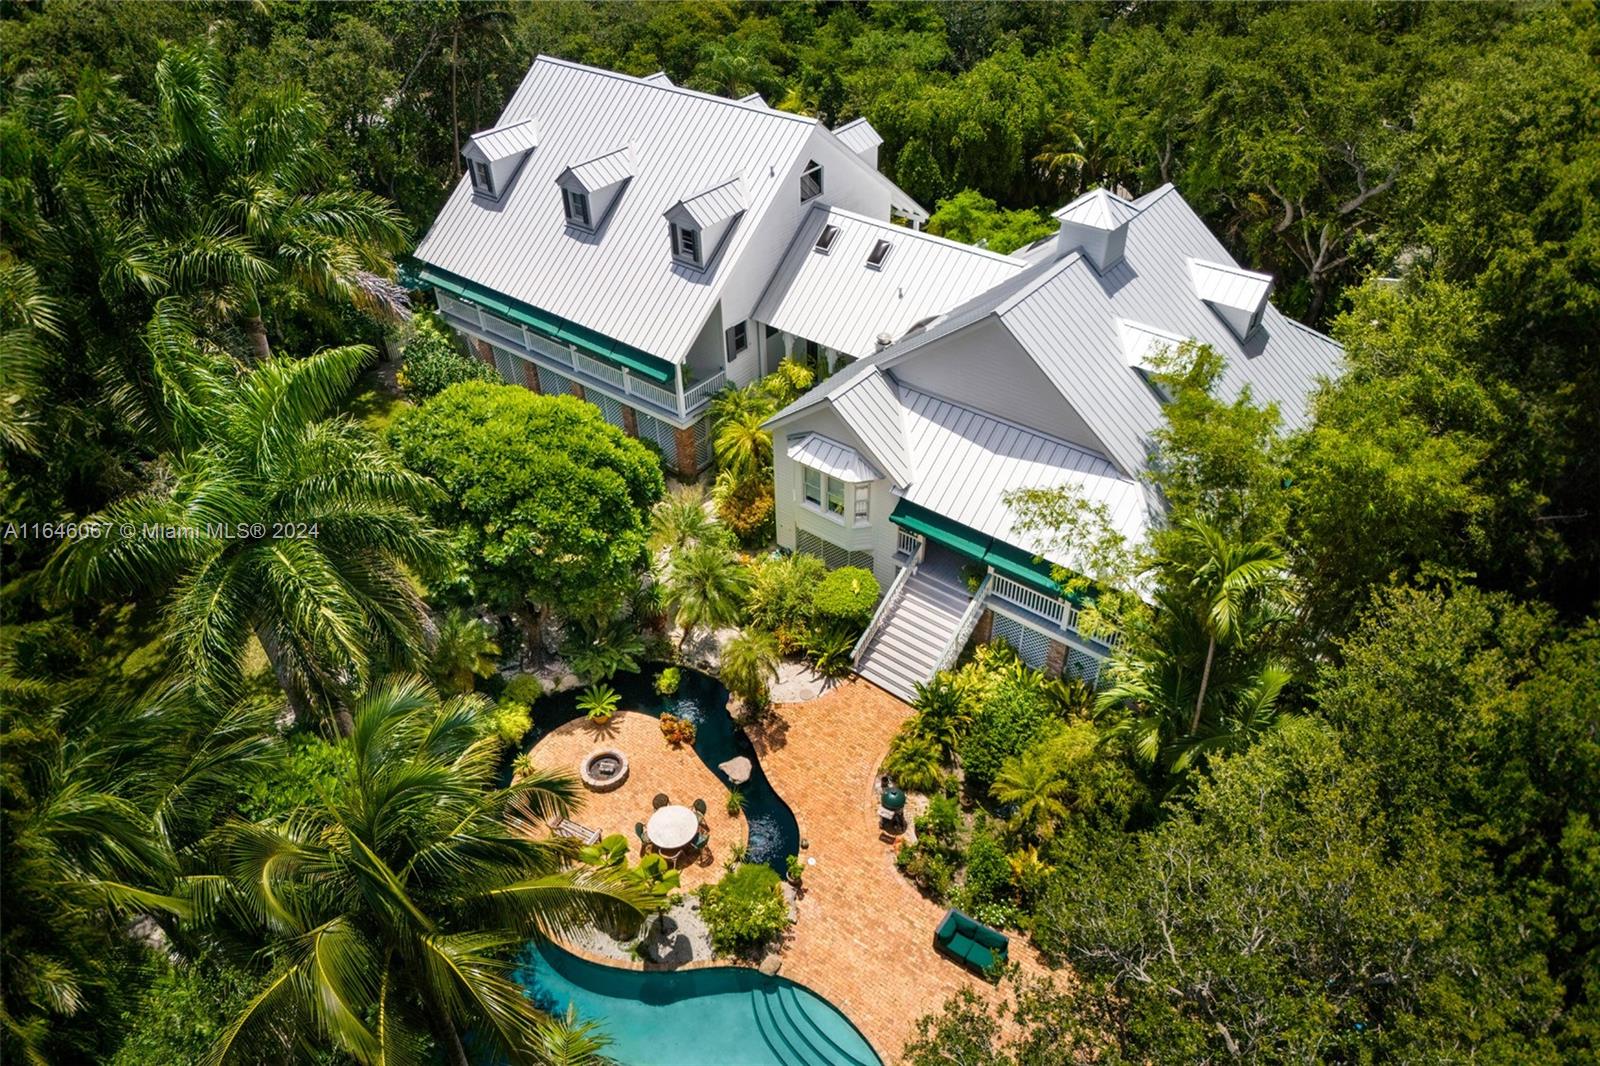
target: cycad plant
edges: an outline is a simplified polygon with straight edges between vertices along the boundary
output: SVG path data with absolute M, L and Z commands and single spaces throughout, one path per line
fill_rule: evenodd
M 474 695 L 444 701 L 418 678 L 388 680 L 354 705 L 350 776 L 319 807 L 282 821 L 225 825 L 216 842 L 226 876 L 219 903 L 227 912 L 260 928 L 273 968 L 262 989 L 227 1025 L 209 1057 L 212 1063 L 278 1061 L 297 1043 L 322 1043 L 365 1063 L 426 1062 L 436 1054 L 455 1066 L 468 1066 L 467 1046 L 481 1060 L 521 1063 L 548 1061 L 549 1049 L 570 1044 L 566 1022 L 543 1013 L 511 978 L 512 958 L 533 936 L 569 933 L 590 923 L 635 920 L 653 901 L 648 891 L 613 870 L 570 867 L 570 846 L 528 834 L 527 826 L 572 813 L 580 790 L 570 776 L 533 772 L 499 789 L 497 744 L 481 735 L 486 703 Z
M 777 680 L 780 657 L 776 636 L 767 631 L 746 629 L 726 642 L 721 653 L 720 677 L 727 689 L 751 707 L 760 708 L 765 706 L 770 696 L 769 685 Z
M 670 607 L 682 631 L 679 643 L 680 655 L 695 630 L 700 627 L 714 628 L 734 624 L 739 618 L 750 581 L 747 568 L 741 564 L 730 548 L 721 544 L 706 542 L 674 554 L 670 561 L 665 583 Z
M 429 659 L 428 675 L 442 694 L 453 695 L 473 691 L 476 678 L 486 678 L 495 674 L 501 649 L 493 639 L 489 626 L 465 610 L 453 609 L 440 620 Z
M 1057 826 L 1067 816 L 1068 808 L 1062 799 L 1070 786 L 1047 748 L 1031 750 L 1006 760 L 991 787 L 991 795 L 1001 803 L 1013 805 L 1015 810 L 1013 824 L 1027 836 L 1047 841 L 1053 835 Z
M 411 573 L 439 560 L 441 543 L 421 515 L 434 490 L 426 480 L 406 470 L 359 425 L 333 413 L 372 352 L 364 347 L 327 349 L 301 360 L 269 360 L 247 374 L 203 359 L 165 322 L 153 347 L 176 448 L 168 472 L 148 488 L 92 516 L 106 535 L 67 543 L 52 559 L 47 575 L 64 598 L 166 589 L 165 622 L 174 670 L 192 679 L 204 697 L 225 703 L 238 691 L 250 642 L 257 639 L 295 710 L 335 706 L 346 693 L 361 690 L 381 669 L 414 663 L 421 652 L 423 607 Z

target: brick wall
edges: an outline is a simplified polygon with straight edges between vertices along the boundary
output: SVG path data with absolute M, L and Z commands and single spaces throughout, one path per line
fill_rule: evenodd
M 1066 661 L 1068 649 L 1064 643 L 1052 640 L 1049 648 L 1043 668 L 1043 672 L 1047 677 L 1060 677 Z
M 635 438 L 639 437 L 637 417 L 637 412 L 630 406 L 622 405 L 622 420 L 624 432 L 629 436 Z
M 491 367 L 495 367 L 495 361 L 492 346 L 485 340 L 478 338 L 471 338 L 471 343 L 479 359 Z
M 693 426 L 686 428 L 675 428 L 674 433 L 675 454 L 673 458 L 673 464 L 679 473 L 691 476 L 697 471 L 696 441 Z
M 524 384 L 530 390 L 535 393 L 541 393 L 541 388 L 539 383 L 536 365 L 530 361 L 524 360 L 519 360 L 522 364 L 521 370 Z

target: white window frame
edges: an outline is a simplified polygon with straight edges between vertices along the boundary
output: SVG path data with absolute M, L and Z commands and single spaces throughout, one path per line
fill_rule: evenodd
M 864 526 L 870 523 L 870 511 L 862 506 L 870 497 L 870 484 L 845 481 L 801 462 L 801 502 L 808 509 L 840 525 Z
M 562 187 L 563 208 L 567 222 L 586 228 L 592 227 L 589 197 L 585 193 L 572 190 Z
M 749 348 L 748 322 L 740 321 L 733 324 L 727 332 L 727 357 L 729 362 L 736 360 L 738 356 Z
M 800 202 L 805 203 L 823 194 L 824 190 L 824 169 L 821 164 L 814 160 L 808 160 L 800 178 Z M 808 182 L 815 187 L 808 192 Z
M 843 522 L 845 514 L 845 483 L 830 476 L 826 476 L 824 488 L 825 512 L 831 517 Z M 837 511 L 834 507 L 837 500 Z
M 802 499 L 806 505 L 820 511 L 822 506 L 824 475 L 821 471 L 808 466 L 802 465 Z
M 696 228 L 680 226 L 676 223 L 669 223 L 673 255 L 676 260 L 698 267 L 702 265 L 701 231 Z
M 492 197 L 497 195 L 494 187 L 493 172 L 492 166 L 486 162 L 476 159 L 469 159 L 469 172 L 474 189 L 478 193 Z
M 870 525 L 870 499 L 871 485 L 867 483 L 855 483 L 853 487 L 853 526 L 860 527 Z

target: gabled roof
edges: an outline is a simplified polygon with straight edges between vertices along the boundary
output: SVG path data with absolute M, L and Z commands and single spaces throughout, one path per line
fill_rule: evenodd
M 563 170 L 555 179 L 558 184 L 581 192 L 592 193 L 627 180 L 634 174 L 634 162 L 630 147 L 623 146 Z
M 882 475 L 854 449 L 816 433 L 809 433 L 793 439 L 788 444 L 787 453 L 790 458 L 846 482 L 867 482 L 879 479 Z
M 898 340 L 911 326 L 985 291 L 1026 268 L 1025 262 L 840 209 L 819 205 L 809 211 L 759 303 L 753 317 L 775 327 L 859 358 L 874 353 L 880 333 Z M 879 268 L 868 268 L 865 259 L 879 240 L 889 241 L 893 249 Z M 837 227 L 837 233 L 827 253 L 816 251 L 817 241 L 825 226 Z
M 1272 276 L 1243 269 L 1231 264 L 1216 263 L 1190 258 L 1188 264 L 1196 295 L 1201 299 L 1221 306 L 1252 311 L 1268 298 L 1273 282 Z
M 816 136 L 833 137 L 816 119 L 679 88 L 662 75 L 642 79 L 543 56 L 536 59 L 499 119 L 502 127 L 529 120 L 537 123 L 539 147 L 526 160 L 516 182 L 497 203 L 473 197 L 470 181 L 464 176 L 415 250 L 415 259 L 674 363 L 682 361 L 723 295 L 723 291 L 774 206 L 782 203 L 784 237 L 789 233 L 791 177 L 805 161 L 806 144 Z M 664 212 L 679 201 L 728 181 L 732 175 L 742 175 L 745 218 L 702 272 L 685 271 L 673 261 Z M 566 168 L 613 152 L 621 145 L 631 145 L 635 172 L 599 236 L 573 233 L 550 186 Z M 903 204 L 912 200 L 864 161 L 850 155 L 848 164 Z
M 1115 229 L 1129 222 L 1138 214 L 1139 208 L 1100 186 L 1085 193 L 1070 203 L 1054 212 L 1053 216 L 1059 220 L 1106 230 Z
M 884 143 L 881 136 L 865 117 L 861 117 L 836 128 L 832 131 L 851 152 L 858 154 L 880 146 Z
M 1126 476 L 1135 477 L 1146 467 L 1152 432 L 1162 424 L 1160 400 L 1130 364 L 1121 321 L 1210 345 L 1228 361 L 1216 388 L 1229 401 L 1248 387 L 1257 402 L 1276 404 L 1288 429 L 1300 428 L 1308 417 L 1308 400 L 1319 378 L 1338 374 L 1343 351 L 1330 339 L 1289 319 L 1267 304 L 1260 328 L 1243 342 L 1195 292 L 1188 260 L 1228 264 L 1232 258 L 1170 184 L 1134 201 L 1137 214 L 1129 221 L 1125 257 L 1101 274 L 1078 252 L 1034 264 L 946 314 L 927 329 L 841 371 L 773 418 L 783 423 L 813 405 L 830 401 L 864 375 L 892 370 L 935 342 L 985 320 L 996 320 L 1031 357 L 1106 449 L 1107 455 Z
M 740 214 L 747 208 L 742 179 L 736 175 L 712 187 L 677 202 L 664 213 L 666 218 L 678 224 L 702 228 L 709 228 Z
M 539 140 L 537 123 L 531 118 L 498 126 L 471 135 L 463 154 L 477 155 L 486 162 L 492 163 L 536 148 Z
M 909 485 L 914 475 L 907 455 L 900 403 L 894 387 L 883 373 L 873 372 L 859 377 L 847 388 L 833 398 L 834 409 L 888 476 L 899 486 Z

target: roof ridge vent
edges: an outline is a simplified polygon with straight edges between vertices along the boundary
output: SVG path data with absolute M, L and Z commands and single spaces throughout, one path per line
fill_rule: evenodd
M 1058 258 L 1074 250 L 1081 250 L 1098 272 L 1103 273 L 1122 260 L 1128 224 L 1139 214 L 1139 208 L 1101 187 L 1093 188 L 1052 214 L 1060 223 L 1056 253 Z

